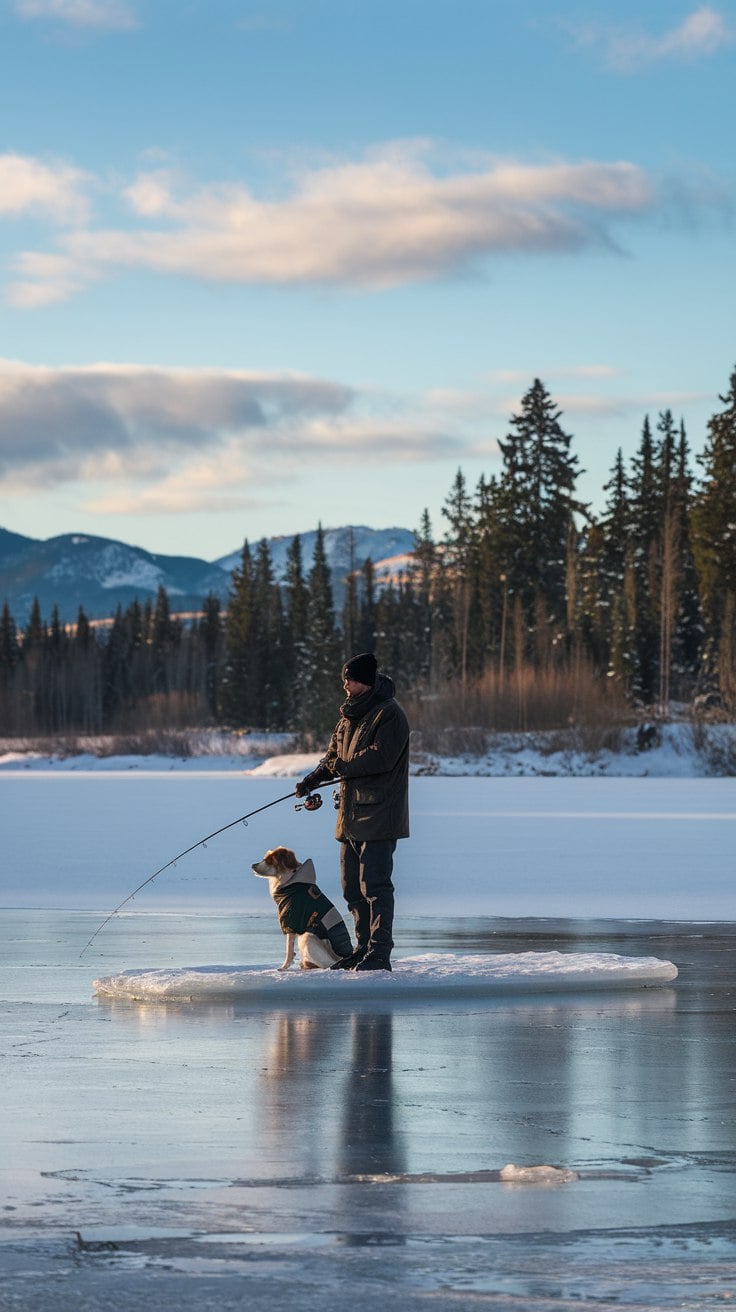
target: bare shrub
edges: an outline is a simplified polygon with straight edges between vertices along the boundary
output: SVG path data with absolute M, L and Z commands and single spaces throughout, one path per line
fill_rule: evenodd
M 447 752 L 448 734 L 455 735 L 454 741 L 462 744 L 461 751 L 466 754 L 479 754 L 485 751 L 491 733 L 559 732 L 558 746 L 551 750 L 580 750 L 593 753 L 619 746 L 622 727 L 633 719 L 622 693 L 614 683 L 597 677 L 584 661 L 573 661 L 568 667 L 538 670 L 527 664 L 507 673 L 489 671 L 478 681 L 465 687 L 454 683 L 403 699 L 412 724 L 418 733 L 421 751 Z
M 202 757 L 231 756 L 247 759 L 287 754 L 300 750 L 295 736 L 287 733 L 273 734 L 211 729 L 169 729 L 152 728 L 104 735 L 47 736 L 0 739 L 0 753 L 33 754 L 49 758 L 64 759 L 86 754 L 102 759 L 120 756 L 135 756 L 148 757 L 156 755 L 185 759 Z

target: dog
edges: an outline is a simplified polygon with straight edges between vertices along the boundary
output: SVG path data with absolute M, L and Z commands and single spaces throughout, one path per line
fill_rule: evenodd
M 314 866 L 311 859 L 300 863 L 293 851 L 283 846 L 267 851 L 263 859 L 251 865 L 254 875 L 269 879 L 270 893 L 277 905 L 279 922 L 286 939 L 286 953 L 284 962 L 278 969 L 282 971 L 289 969 L 294 959 L 296 941 L 299 947 L 300 969 L 326 969 L 353 953 L 353 948 L 348 930 L 339 911 L 317 886 Z

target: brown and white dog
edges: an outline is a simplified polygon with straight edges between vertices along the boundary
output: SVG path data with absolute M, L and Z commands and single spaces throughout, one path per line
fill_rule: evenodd
M 251 865 L 254 875 L 268 878 L 271 895 L 277 906 L 280 926 L 286 938 L 286 956 L 280 970 L 288 970 L 294 959 L 295 941 L 299 946 L 299 964 L 302 969 L 329 968 L 342 958 L 351 955 L 353 948 L 345 922 L 336 907 L 317 886 L 314 865 L 310 859 L 300 863 L 293 851 L 283 846 L 267 851 L 262 860 Z

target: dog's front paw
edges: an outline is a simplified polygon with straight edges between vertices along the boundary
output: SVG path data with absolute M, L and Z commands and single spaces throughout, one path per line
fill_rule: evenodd
M 279 972 L 285 971 L 289 969 L 291 964 L 290 962 L 286 962 L 278 968 Z

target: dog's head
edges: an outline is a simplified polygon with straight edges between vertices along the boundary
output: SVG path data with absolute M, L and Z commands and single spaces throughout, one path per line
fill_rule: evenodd
M 253 863 L 252 868 L 254 874 L 271 880 L 275 880 L 277 884 L 284 878 L 293 874 L 300 864 L 293 851 L 282 846 L 268 851 L 259 862 Z

